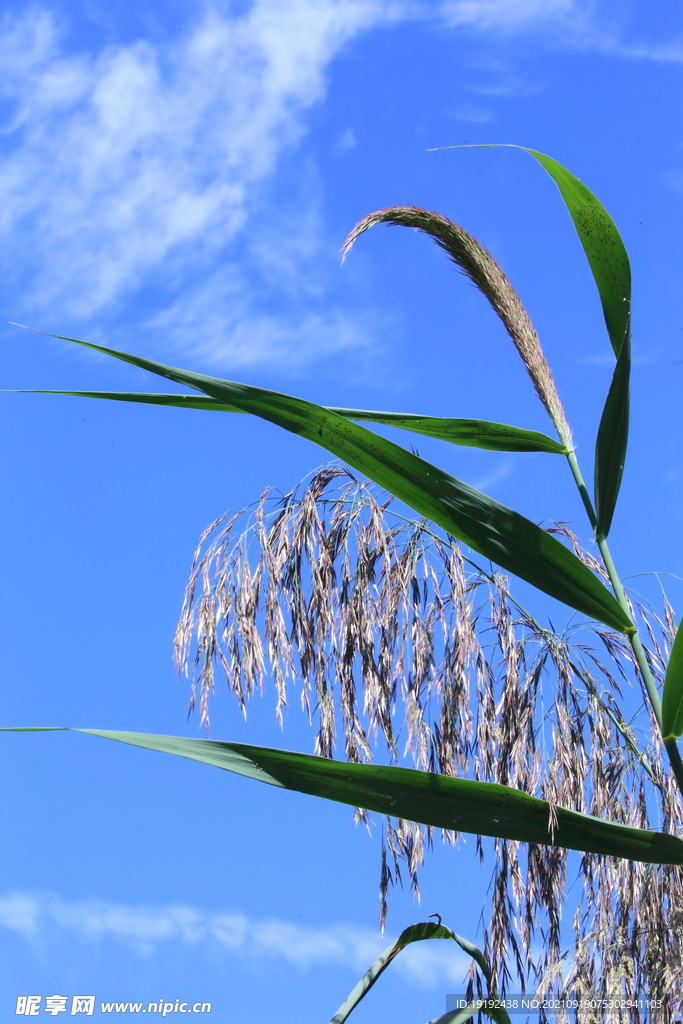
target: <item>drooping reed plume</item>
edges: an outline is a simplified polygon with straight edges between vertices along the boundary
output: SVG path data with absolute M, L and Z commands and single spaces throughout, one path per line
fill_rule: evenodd
M 315 725 L 315 751 L 322 756 L 369 762 L 377 757 L 431 771 L 511 785 L 559 805 L 639 827 L 669 830 L 682 820 L 679 793 L 661 766 L 661 751 L 640 694 L 630 650 L 623 637 L 591 624 L 576 624 L 562 635 L 542 627 L 515 604 L 506 578 L 473 565 L 451 538 L 438 534 L 423 520 L 409 520 L 392 507 L 392 499 L 337 465 L 318 470 L 305 485 L 278 499 L 265 492 L 257 506 L 220 518 L 205 531 L 195 556 L 176 638 L 177 667 L 192 674 L 192 699 L 208 729 L 210 700 L 218 668 L 244 715 L 252 695 L 273 691 L 276 715 L 298 702 Z M 680 870 L 499 840 L 494 845 L 490 919 L 483 931 L 500 987 L 509 989 L 513 975 L 528 986 L 563 975 L 573 991 L 610 992 L 628 976 L 627 993 L 669 993 L 683 983 L 680 942 L 683 896 Z M 386 820 L 382 842 L 381 917 L 385 918 L 389 888 L 405 874 L 414 889 L 434 831 L 410 822 Z M 648 656 L 655 673 L 661 676 L 676 626 L 667 602 L 662 616 L 640 609 L 649 637 Z M 574 918 L 574 953 L 564 950 L 561 923 L 567 888 L 577 874 L 583 887 Z M 601 568 L 563 523 L 549 527 L 563 535 L 590 566 Z M 458 837 L 444 832 L 440 839 L 453 844 Z
M 412 206 L 397 206 L 374 212 L 359 221 L 347 237 L 342 250 L 344 260 L 359 236 L 373 226 L 382 223 L 411 227 L 428 234 L 462 272 L 484 295 L 502 322 L 513 342 L 532 381 L 535 390 L 552 421 L 560 438 L 567 447 L 572 448 L 571 431 L 549 366 L 541 347 L 537 332 L 516 290 L 491 253 L 473 236 L 458 224 L 435 212 Z

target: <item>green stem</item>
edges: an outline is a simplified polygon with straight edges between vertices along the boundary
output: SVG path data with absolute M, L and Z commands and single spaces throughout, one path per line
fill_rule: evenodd
M 661 713 L 661 701 L 638 631 L 628 636 L 649 697 L 652 708 L 660 729 L 662 724 Z M 618 602 L 630 616 L 630 611 L 623 587 L 616 570 L 607 541 L 606 537 L 597 537 L 597 542 Z
M 589 492 L 584 480 L 577 460 L 573 450 L 566 455 L 573 476 L 576 483 L 593 530 L 597 532 L 597 518 L 590 496 Z
M 679 750 L 675 738 L 665 742 L 665 747 L 671 763 L 672 769 L 680 790 L 683 784 L 683 764 Z
M 606 537 L 597 533 L 597 516 L 574 452 L 568 452 L 567 458 L 589 519 L 594 530 L 600 552 L 617 600 L 630 618 L 631 611 L 620 579 L 613 561 Z M 643 645 L 636 627 L 628 636 L 653 712 L 661 733 L 662 722 L 661 711 L 661 701 L 657 687 L 649 665 Z M 672 770 L 680 791 L 683 796 L 683 763 L 675 741 L 664 743 Z

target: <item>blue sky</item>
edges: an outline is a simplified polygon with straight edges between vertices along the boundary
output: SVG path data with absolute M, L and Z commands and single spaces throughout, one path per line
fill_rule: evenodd
M 372 209 L 406 202 L 439 210 L 473 232 L 501 261 L 535 320 L 586 463 L 611 372 L 608 342 L 592 281 L 557 190 L 533 161 L 516 150 L 430 150 L 465 143 L 510 142 L 537 148 L 563 162 L 600 196 L 621 229 L 634 266 L 634 433 L 613 544 L 622 575 L 663 569 L 680 575 L 683 486 L 679 409 L 683 370 L 681 284 L 683 34 L 677 5 L 568 0 L 260 0 L 228 4 L 72 2 L 68 4 L 5 4 L 0 29 L 0 217 L 2 318 L 332 404 L 486 418 L 547 431 L 543 415 L 507 336 L 482 299 L 424 237 L 379 227 L 360 240 L 341 270 L 339 248 L 352 225 Z M 351 811 L 228 776 L 209 768 L 76 735 L 3 736 L 0 859 L 0 1021 L 13 1019 L 16 995 L 91 992 L 103 1000 L 211 1000 L 213 1020 L 326 1021 L 384 943 L 377 928 L 378 839 L 351 825 Z M 192 553 L 201 530 L 224 510 L 252 502 L 267 484 L 286 490 L 327 458 L 307 443 L 251 419 L 6 393 L 0 402 L 4 480 L 0 666 L 4 724 L 86 726 L 196 735 L 197 719 L 186 720 L 188 685 L 176 679 L 169 652 Z M 568 519 L 587 536 L 566 472 L 544 456 L 512 456 L 421 442 L 420 452 L 533 519 Z M 131 368 L 9 325 L 2 327 L 2 388 L 154 389 L 158 384 Z M 456 851 L 436 849 L 423 874 L 422 907 L 400 892 L 392 899 L 390 933 L 435 910 L 459 933 L 476 939 L 491 866 L 476 866 L 472 839 Z M 433 942 L 385 977 L 383 1014 L 400 1024 L 436 1017 L 466 968 L 463 958 Z M 214 736 L 311 750 L 313 734 L 294 712 L 280 734 L 271 693 L 251 707 L 247 724 L 219 690 L 213 712 Z M 374 1020 L 380 1003 L 369 999 L 356 1020 Z M 537 614 L 567 612 L 534 597 Z M 672 579 L 669 593 L 680 610 L 680 584 Z

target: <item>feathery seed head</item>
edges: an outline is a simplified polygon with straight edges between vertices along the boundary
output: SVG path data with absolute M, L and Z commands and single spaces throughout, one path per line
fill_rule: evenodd
M 537 333 L 515 289 L 489 251 L 460 226 L 437 213 L 413 206 L 397 206 L 371 213 L 361 220 L 349 234 L 344 244 L 342 262 L 347 256 L 357 238 L 374 225 L 382 223 L 412 227 L 430 235 L 456 265 L 486 297 L 494 310 L 500 318 L 513 341 L 531 378 L 537 394 L 547 411 L 563 443 L 572 448 L 571 432 L 550 369 L 543 353 Z

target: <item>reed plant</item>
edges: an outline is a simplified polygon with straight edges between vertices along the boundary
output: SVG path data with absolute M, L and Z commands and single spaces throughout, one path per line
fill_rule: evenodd
M 431 238 L 487 299 L 511 338 L 552 424 L 554 436 L 489 421 L 322 406 L 273 391 L 199 374 L 86 342 L 77 342 L 190 389 L 190 394 L 79 392 L 52 393 L 258 416 L 320 445 L 341 462 L 324 466 L 285 497 L 265 493 L 253 507 L 223 516 L 207 527 L 195 555 L 175 643 L 178 668 L 192 676 L 192 700 L 207 728 L 217 667 L 245 714 L 249 698 L 272 679 L 280 716 L 294 688 L 316 728 L 315 755 L 221 741 L 90 730 L 95 735 L 187 757 L 264 782 L 350 804 L 361 821 L 371 811 L 384 817 L 380 875 L 381 915 L 384 921 L 390 888 L 405 875 L 418 890 L 420 866 L 437 830 L 452 845 L 460 833 L 473 833 L 483 858 L 485 836 L 494 839 L 492 896 L 483 952 L 438 923 L 415 926 L 372 969 L 332 1020 L 341 1024 L 408 940 L 452 938 L 474 957 L 470 1007 L 438 1019 L 455 1023 L 482 1011 L 499 1022 L 508 1017 L 494 1002 L 514 981 L 541 991 L 660 999 L 664 1021 L 674 1020 L 683 987 L 683 838 L 683 766 L 676 741 L 683 733 L 683 636 L 667 598 L 658 610 L 632 601 L 623 586 L 607 542 L 620 491 L 628 442 L 631 288 L 629 260 L 618 230 L 599 200 L 570 171 L 542 153 L 526 150 L 554 180 L 575 226 L 599 293 L 615 366 L 596 437 L 593 488 L 585 481 L 550 367 L 522 301 L 492 255 L 463 228 L 439 214 L 413 207 L 392 207 L 364 217 L 346 239 L 345 256 L 362 233 L 381 223 L 415 228 Z M 538 452 L 564 459 L 583 502 L 593 547 L 585 547 L 563 521 L 539 525 L 360 423 L 377 423 L 446 441 L 495 451 Z M 517 601 L 511 577 L 518 577 L 574 611 L 565 629 L 558 632 Z M 569 950 L 560 923 L 570 866 L 569 851 L 579 851 L 580 891 Z M 629 692 L 642 694 L 642 708 L 631 714 Z

